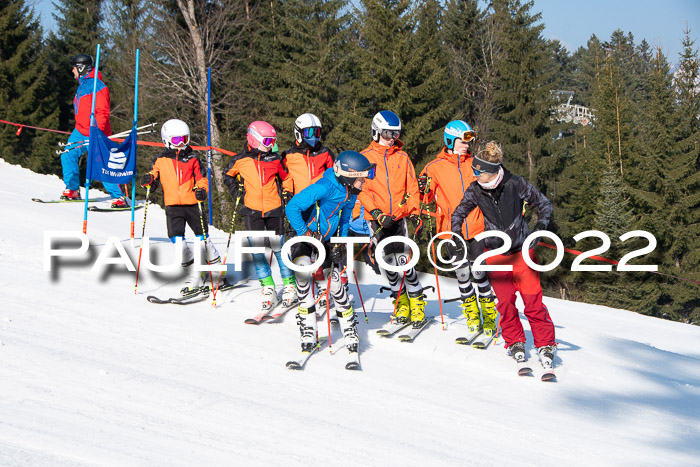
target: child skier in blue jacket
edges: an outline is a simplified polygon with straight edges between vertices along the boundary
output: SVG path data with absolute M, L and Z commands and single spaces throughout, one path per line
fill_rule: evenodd
M 356 151 L 343 151 L 337 158 L 332 169 L 327 169 L 319 180 L 294 196 L 286 206 L 286 214 L 291 226 L 299 236 L 312 236 L 322 241 L 326 250 L 326 260 L 324 264 L 324 271 L 332 265 L 330 291 L 336 305 L 336 311 L 348 351 L 357 354 L 359 341 L 356 327 L 357 319 L 340 276 L 340 270 L 343 264 L 346 246 L 342 244 L 336 244 L 331 248 L 327 242 L 334 236 L 348 236 L 348 223 L 352 218 L 352 211 L 365 180 L 374 176 L 375 166 L 365 157 Z M 316 307 L 311 289 L 311 273 L 296 272 L 297 292 L 300 303 L 297 316 L 301 334 L 302 352 L 311 352 L 317 345 Z M 291 250 L 293 263 L 302 266 L 310 265 L 317 256 L 315 247 L 309 243 L 303 242 L 294 245 Z M 302 214 L 308 210 L 306 220 Z M 309 209 L 315 205 L 317 209 Z

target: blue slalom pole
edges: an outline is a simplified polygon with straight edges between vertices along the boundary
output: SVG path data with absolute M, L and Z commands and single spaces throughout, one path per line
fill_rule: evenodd
M 209 191 L 208 189 L 209 225 L 213 226 L 212 205 L 212 182 L 211 177 L 212 173 L 211 162 L 211 153 L 212 155 L 211 146 L 211 68 L 207 68 L 207 92 L 208 104 L 207 127 L 207 147 L 208 145 L 207 154 L 208 176 Z
M 137 126 L 138 93 L 139 67 L 139 58 L 140 50 L 136 48 L 135 73 L 135 86 L 134 109 L 133 127 L 132 131 L 135 133 Z M 131 222 L 131 239 L 134 240 L 135 205 L 137 172 L 135 171 L 133 180 L 132 181 L 132 191 Z M 134 157 L 137 157 L 137 143 L 134 147 Z M 138 138 L 137 135 L 134 135 L 136 143 Z
M 135 72 L 134 110 L 133 125 L 132 131 L 136 139 L 134 142 L 134 157 L 137 157 L 137 137 L 136 133 L 137 123 L 138 95 L 139 65 L 139 49 L 136 49 Z M 133 242 L 134 236 L 135 206 L 137 172 L 135 169 L 134 174 L 134 178 L 132 179 L 131 216 L 131 238 Z
M 95 108 L 96 92 L 97 83 L 99 72 L 100 48 L 100 44 L 97 44 L 96 59 L 95 67 L 94 71 L 93 88 L 90 119 L 89 137 L 92 133 L 95 122 L 94 110 Z M 87 168 L 86 179 L 86 193 L 84 207 L 83 234 L 86 234 L 87 228 L 88 202 L 91 172 L 91 162 L 92 158 L 90 150 L 92 146 L 88 146 Z

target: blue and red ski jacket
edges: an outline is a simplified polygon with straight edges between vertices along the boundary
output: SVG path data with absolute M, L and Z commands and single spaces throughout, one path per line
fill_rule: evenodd
M 73 102 L 76 122 L 75 127 L 82 135 L 89 136 L 90 115 L 92 106 L 92 96 L 94 84 L 94 79 L 95 69 L 78 79 L 79 83 Z M 102 74 L 98 73 L 95 101 L 95 117 L 97 126 L 106 136 L 110 136 L 112 133 L 110 121 L 110 101 L 109 90 L 102 80 Z

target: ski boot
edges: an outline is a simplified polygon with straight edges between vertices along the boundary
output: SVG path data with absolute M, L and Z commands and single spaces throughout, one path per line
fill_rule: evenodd
M 410 303 L 408 295 L 405 291 L 396 299 L 395 296 L 391 303 L 394 304 L 396 310 L 395 313 L 395 319 L 397 323 L 407 323 L 410 319 Z
M 483 331 L 485 335 L 489 336 L 493 336 L 496 331 L 496 322 L 497 312 L 495 307 L 495 303 L 493 298 L 490 294 L 489 296 L 480 297 L 479 301 L 481 309 L 481 313 L 483 317 Z
M 274 285 L 267 285 L 263 286 L 261 294 L 261 310 L 272 310 L 277 304 L 279 300 Z
M 475 294 L 473 294 L 468 297 L 464 299 L 461 305 L 462 311 L 464 315 L 467 319 L 467 324 L 469 328 L 470 333 L 479 332 L 481 329 L 481 325 L 480 312 L 477 303 Z
M 514 342 L 509 348 L 510 355 L 519 363 L 525 362 L 525 344 L 522 342 Z
M 111 208 L 127 208 L 130 206 L 129 205 L 124 196 L 112 199 Z
M 328 310 L 328 303 L 326 299 L 326 282 L 322 280 L 320 281 L 316 281 L 316 291 L 317 289 L 316 297 L 319 298 L 317 304 L 317 308 L 319 316 L 323 316 Z
M 196 295 L 203 283 L 202 272 L 195 272 L 186 280 L 185 285 L 180 291 L 180 297 L 187 297 L 192 295 Z
M 318 345 L 316 319 L 316 308 L 314 304 L 311 307 L 307 308 L 300 306 L 298 308 L 298 312 L 296 316 L 301 336 L 301 346 L 302 352 L 307 353 L 312 351 Z
M 545 345 L 547 346 L 542 346 L 537 349 L 539 358 L 543 366 L 547 368 L 551 368 L 553 362 L 554 356 L 556 349 L 556 345 Z
M 357 316 L 352 307 L 347 310 L 342 312 L 338 311 L 336 313 L 338 317 L 340 326 L 342 330 L 346 346 L 349 352 L 358 352 L 359 344 L 359 337 L 357 331 L 357 325 L 358 323 Z
M 298 301 L 295 281 L 293 275 L 292 277 L 283 279 L 284 283 L 282 297 L 282 307 L 288 308 L 294 305 Z
M 62 192 L 62 194 L 59 199 L 66 200 L 79 200 L 81 199 L 80 192 L 79 190 L 75 190 L 67 189 Z
M 424 311 L 426 303 L 423 299 L 422 290 L 419 295 L 415 297 L 409 297 L 410 317 L 412 324 L 413 328 L 419 328 L 424 325 L 426 320 Z

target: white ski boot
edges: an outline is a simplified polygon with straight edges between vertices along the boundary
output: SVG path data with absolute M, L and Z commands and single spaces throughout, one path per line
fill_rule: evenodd
M 261 294 L 261 308 L 263 311 L 268 310 L 272 310 L 277 304 L 279 300 L 275 287 L 270 285 L 271 286 L 263 286 Z

